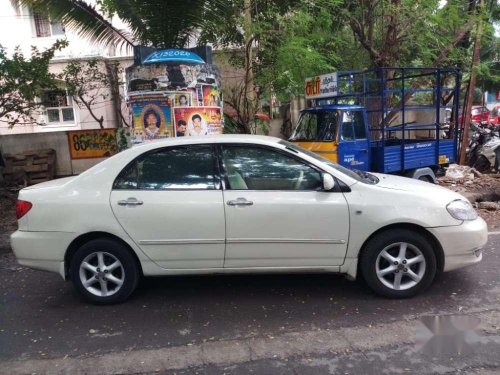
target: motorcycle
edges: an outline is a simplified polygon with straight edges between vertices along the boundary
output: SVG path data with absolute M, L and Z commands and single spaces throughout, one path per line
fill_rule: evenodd
M 476 169 L 480 172 L 487 172 L 494 168 L 497 172 L 500 167 L 500 136 L 498 128 L 489 125 L 472 122 L 471 124 L 471 128 L 473 132 L 469 142 L 468 153 L 468 165 Z

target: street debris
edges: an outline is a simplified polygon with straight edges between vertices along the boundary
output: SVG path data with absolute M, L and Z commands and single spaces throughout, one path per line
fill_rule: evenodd
M 462 195 L 466 198 L 474 205 L 481 217 L 486 220 L 490 229 L 496 228 L 500 228 L 500 174 L 489 174 L 481 173 L 475 169 L 468 166 L 464 166 L 455 164 L 451 164 L 447 169 L 445 175 L 438 178 L 438 184 Z

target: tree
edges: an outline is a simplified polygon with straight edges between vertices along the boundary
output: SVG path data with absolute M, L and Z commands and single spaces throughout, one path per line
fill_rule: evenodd
M 120 98 L 119 85 L 123 83 L 119 79 L 119 67 L 107 61 L 103 61 L 96 59 L 89 60 L 71 60 L 66 66 L 63 71 L 58 77 L 64 82 L 66 90 L 80 108 L 85 108 L 91 116 L 99 125 L 101 129 L 104 128 L 104 119 L 103 115 L 99 115 L 99 110 L 107 101 L 111 101 L 115 109 L 115 114 L 120 125 L 129 126 L 122 114 L 121 107 L 122 99 Z
M 223 17 L 226 1 L 222 0 L 171 0 L 167 1 L 157 0 L 97 0 L 99 9 L 83 0 L 11 0 L 15 5 L 19 3 L 45 13 L 52 19 L 61 20 L 66 27 L 95 42 L 105 45 L 126 45 L 131 46 L 139 44 L 160 48 L 184 48 L 196 33 L 201 24 L 211 23 L 216 24 L 224 22 Z M 117 15 L 129 27 L 130 32 L 120 30 L 113 26 L 109 19 L 112 15 Z
M 52 47 L 42 52 L 33 47 L 30 58 L 25 57 L 21 50 L 16 48 L 11 58 L 4 47 L 0 46 L 0 121 L 5 122 L 11 127 L 17 124 L 37 123 L 37 121 L 34 111 L 40 108 L 41 104 L 39 99 L 43 91 L 56 88 L 57 84 L 56 76 L 49 72 L 49 62 L 53 57 L 55 52 L 66 46 L 68 42 L 62 41 L 57 41 Z

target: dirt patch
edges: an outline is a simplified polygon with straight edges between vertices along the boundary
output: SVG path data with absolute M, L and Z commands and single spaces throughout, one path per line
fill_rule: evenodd
M 11 251 L 10 250 L 9 235 L 17 229 L 17 221 L 15 211 L 15 205 L 17 198 L 17 193 L 13 193 L 0 190 L 0 255 Z
M 500 229 L 500 174 L 482 174 L 471 168 L 463 166 L 452 165 L 445 176 L 438 179 L 438 184 L 461 194 L 469 200 L 476 208 L 480 216 L 488 222 L 489 231 L 496 231 Z M 448 173 L 451 169 L 453 173 Z

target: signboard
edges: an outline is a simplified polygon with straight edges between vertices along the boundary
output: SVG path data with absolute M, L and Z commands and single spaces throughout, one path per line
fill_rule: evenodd
M 133 120 L 133 133 L 135 142 L 140 142 L 147 140 L 157 139 L 171 137 L 173 133 L 171 117 L 172 115 L 172 98 L 158 94 L 140 95 L 129 97 L 129 103 L 131 108 Z
M 217 134 L 222 134 L 223 129 L 222 120 L 222 113 L 220 107 L 185 107 L 183 108 L 174 108 L 174 114 L 176 130 L 176 137 L 185 136 L 199 136 Z
M 151 64 L 171 62 L 176 62 L 193 63 L 204 64 L 205 62 L 201 57 L 194 53 L 189 51 L 176 49 L 170 49 L 166 50 L 155 51 L 151 54 L 144 60 L 143 64 Z
M 116 139 L 116 129 L 96 129 L 92 130 L 70 131 L 67 133 L 68 137 L 68 141 L 71 159 L 79 159 L 100 158 L 109 157 L 117 153 L 118 151 Z
M 329 74 L 321 75 L 309 78 L 306 79 L 305 88 L 306 99 L 317 99 L 331 97 L 337 95 L 337 73 L 331 73 Z

